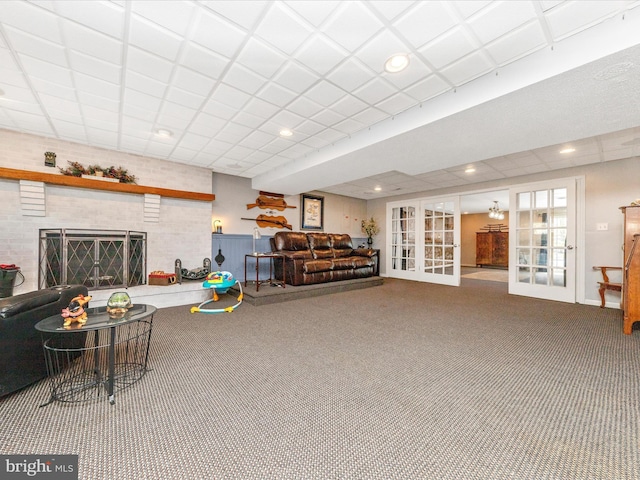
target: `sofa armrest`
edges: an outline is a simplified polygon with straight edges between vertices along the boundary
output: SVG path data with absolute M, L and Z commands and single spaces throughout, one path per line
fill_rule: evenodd
M 373 249 L 365 248 L 358 248 L 353 250 L 352 255 L 359 256 L 367 257 L 371 258 L 377 256 L 377 251 Z

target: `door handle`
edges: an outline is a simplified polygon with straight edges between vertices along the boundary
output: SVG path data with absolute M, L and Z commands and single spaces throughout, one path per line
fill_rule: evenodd
M 572 250 L 575 248 L 571 245 L 567 245 L 566 248 L 568 250 Z

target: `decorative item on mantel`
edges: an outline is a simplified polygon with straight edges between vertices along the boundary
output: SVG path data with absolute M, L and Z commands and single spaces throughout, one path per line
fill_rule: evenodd
M 362 220 L 361 225 L 361 231 L 367 235 L 367 243 L 370 248 L 373 242 L 373 237 L 379 233 L 379 227 L 376 220 L 372 217 L 367 220 Z
M 45 162 L 45 166 L 51 167 L 55 167 L 56 165 L 56 153 L 49 151 L 45 152 L 44 151 Z
M 117 167 L 111 166 L 104 168 L 97 165 L 91 165 L 85 168 L 83 165 L 77 162 L 68 161 L 69 166 L 65 169 L 58 167 L 58 168 L 62 174 L 68 176 L 83 177 L 88 178 L 85 176 L 96 177 L 93 179 L 106 179 L 119 182 L 119 183 L 132 184 L 136 184 L 136 179 L 134 175 L 130 175 L 127 170 L 121 167 Z
M 284 199 L 284 195 L 282 194 L 260 191 L 259 194 L 260 194 L 255 203 L 251 204 L 247 204 L 247 209 L 258 207 L 262 209 L 273 209 L 283 211 L 287 208 L 298 208 L 295 206 L 289 206 Z

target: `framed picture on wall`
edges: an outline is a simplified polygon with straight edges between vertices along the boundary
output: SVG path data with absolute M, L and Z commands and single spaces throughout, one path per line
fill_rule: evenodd
M 301 229 L 308 230 L 323 230 L 324 201 L 324 197 L 305 194 L 301 194 Z

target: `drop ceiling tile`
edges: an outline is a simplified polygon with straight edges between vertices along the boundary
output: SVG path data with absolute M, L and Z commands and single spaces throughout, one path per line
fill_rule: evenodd
M 125 9 L 121 6 L 109 1 L 94 1 L 87 2 L 79 9 L 76 0 L 67 0 L 65 1 L 55 0 L 55 9 L 60 15 L 90 28 L 119 39 L 122 39 L 124 34 L 125 16 L 124 15 Z M 138 4 L 142 2 L 135 2 Z
M 15 110 L 11 110 L 6 113 L 16 125 L 20 125 L 20 130 L 47 136 L 53 136 L 53 131 L 49 122 L 42 114 L 33 114 L 26 112 Z
M 494 68 L 484 56 L 479 52 L 475 52 L 447 67 L 442 69 L 442 74 L 454 85 L 459 86 L 489 72 Z
M 148 142 L 144 139 L 131 136 L 127 135 L 123 133 L 120 137 L 120 145 L 123 149 L 137 153 L 140 153 L 145 151 Z
M 168 88 L 168 84 L 159 81 L 133 71 L 127 70 L 126 72 L 125 85 L 127 89 L 131 89 L 140 92 L 153 96 L 163 98 Z
M 355 57 L 368 67 L 377 75 L 384 71 L 384 62 L 391 56 L 398 53 L 409 53 L 413 50 L 402 40 L 389 30 L 383 30 L 372 38 L 360 50 L 355 53 Z
M 397 92 L 387 81 L 380 78 L 373 78 L 371 81 L 353 92 L 353 94 L 365 102 L 374 105 Z
M 290 90 L 299 94 L 303 92 L 316 83 L 320 81 L 320 76 L 300 66 L 293 62 L 287 62 L 277 75 L 272 79 L 280 85 Z
M 246 0 L 241 2 L 231 1 L 209 0 L 201 1 L 203 5 L 215 10 L 219 16 L 246 29 L 250 29 L 255 26 L 257 19 L 261 17 L 272 2 L 269 0 Z
M 349 92 L 361 86 L 372 78 L 375 74 L 359 61 L 353 58 L 349 58 L 328 74 L 326 78 L 337 86 Z
M 345 117 L 329 109 L 326 109 L 315 115 L 310 119 L 326 126 L 330 126 L 344 119 Z
M 22 55 L 19 55 L 20 61 L 27 75 L 41 79 L 70 88 L 74 87 L 70 71 L 66 68 L 63 68 L 35 58 Z
M 349 117 L 361 112 L 362 112 L 370 106 L 354 96 L 346 95 L 331 105 L 331 109 L 346 117 Z
M 297 97 L 297 94 L 275 83 L 271 82 L 257 93 L 257 98 L 283 108 Z
M 127 70 L 136 72 L 162 83 L 169 84 L 174 67 L 172 63 L 165 59 L 144 51 L 130 45 L 127 51 Z
M 318 150 L 326 146 L 331 142 L 321 138 L 316 134 L 316 135 L 305 138 L 301 143 L 308 146 L 313 149 Z
M 123 100 L 124 105 L 132 105 L 149 111 L 153 111 L 157 112 L 160 108 L 162 104 L 162 99 L 158 97 L 127 88 L 125 88 Z
M 362 123 L 369 126 L 373 126 L 380 121 L 385 119 L 390 116 L 376 108 L 370 108 L 352 116 L 353 119 Z
M 246 106 L 246 110 L 257 116 L 261 117 L 266 119 L 270 117 L 280 110 L 280 107 L 259 98 L 253 97 Z
M 273 140 L 274 136 L 271 134 L 257 130 L 255 130 L 246 137 L 243 141 L 243 145 L 250 148 L 259 149 Z
M 298 143 L 280 153 L 280 156 L 287 158 L 291 160 L 296 160 L 302 158 L 306 155 L 311 153 L 315 150 L 311 147 Z
M 567 2 L 560 5 L 545 13 L 545 17 L 554 41 L 556 41 L 578 32 L 601 21 L 606 18 L 615 15 L 618 11 L 626 2 L 615 1 L 601 2 L 592 1 L 590 2 Z
M 219 84 L 210 99 L 226 105 L 235 109 L 242 109 L 249 100 L 250 96 L 240 90 L 225 84 Z
M 347 53 L 336 44 L 323 36 L 318 35 L 314 35 L 293 57 L 321 75 L 326 75 L 341 62 L 347 57 Z
M 111 63 L 120 64 L 122 60 L 122 53 L 123 47 L 122 42 L 113 38 L 70 21 L 63 20 L 63 30 L 67 46 L 72 49 Z
M 237 109 L 228 106 L 217 101 L 210 99 L 207 103 L 202 110 L 203 112 L 225 120 L 229 120 L 234 117 L 237 113 Z
M 438 76 L 433 75 L 404 90 L 404 92 L 419 101 L 425 101 L 443 93 L 451 89 L 451 86 Z
M 376 10 L 383 15 L 386 20 L 391 21 L 393 20 L 405 11 L 409 7 L 418 3 L 414 1 L 388 0 L 379 0 L 370 4 Z
M 305 118 L 308 118 L 320 112 L 323 108 L 321 105 L 309 99 L 304 96 L 299 96 L 286 106 L 287 110 L 295 113 Z
M 547 45 L 544 33 L 538 21 L 532 21 L 512 31 L 490 44 L 484 47 L 499 65 L 504 65 L 521 57 L 544 47 Z
M 282 66 L 285 63 L 286 59 L 283 55 L 264 43 L 252 37 L 249 40 L 238 56 L 237 61 L 249 69 L 253 70 L 258 74 L 270 80 L 274 75 Z
M 276 132 L 285 127 L 294 130 L 305 120 L 302 116 L 296 114 L 290 111 L 282 110 L 273 116 L 269 121 L 270 124 L 278 125 Z
M 91 145 L 100 146 L 108 148 L 110 145 L 118 144 L 118 136 L 117 132 L 110 131 L 106 131 L 101 129 L 91 128 L 87 128 L 87 136 Z
M 417 2 L 416 6 L 410 9 L 395 22 L 394 25 L 410 43 L 413 47 L 420 47 L 455 26 L 457 22 L 449 10 L 444 7 L 444 2 Z
M 76 139 L 80 138 L 87 139 L 87 133 L 85 127 L 82 123 L 73 122 L 69 122 L 64 120 L 56 120 L 56 133 L 61 136 L 71 139 Z
M 419 51 L 430 64 L 439 69 L 454 62 L 476 50 L 478 47 L 475 42 L 466 32 L 462 27 L 458 26 L 451 29 L 423 47 Z
M 47 112 L 56 110 L 60 112 L 67 112 L 67 114 L 71 116 L 75 116 L 81 118 L 82 114 L 78 105 L 77 102 L 63 99 L 62 98 L 46 94 L 40 94 L 39 97 L 41 101 Z M 54 115 L 60 118 L 60 115 Z
M 491 3 L 491 0 L 464 0 L 460 1 L 456 1 L 453 7 L 459 12 L 464 19 L 468 18 L 473 15 L 480 10 Z
M 519 2 L 493 2 L 486 8 L 472 18 L 468 20 L 468 25 L 482 43 L 488 43 L 528 22 L 537 18 L 537 15 L 533 6 L 533 2 L 517 1 Z
M 72 50 L 68 51 L 70 65 L 73 70 L 92 76 L 96 77 L 111 83 L 119 84 L 121 79 L 122 70 L 118 65 L 103 61 L 95 57 L 86 55 Z
M 220 131 L 227 123 L 227 121 L 218 117 L 202 112 L 195 117 L 189 127 L 189 131 L 196 134 L 208 137 L 210 139 Z
M 326 81 L 321 81 L 306 92 L 305 96 L 325 107 L 333 104 L 346 95 L 346 92 Z
M 338 1 L 332 1 L 328 0 L 320 2 L 301 2 L 296 0 L 282 2 L 285 4 L 308 22 L 315 27 L 319 27 L 333 14 L 337 11 L 342 2 Z
M 223 129 L 216 135 L 216 139 L 235 144 L 239 142 L 253 132 L 253 129 L 244 126 L 236 123 L 228 122 Z
M 197 111 L 193 108 L 189 108 L 179 104 L 167 101 L 164 101 L 160 110 L 161 117 L 166 116 L 178 118 L 182 119 L 186 121 L 190 121 L 195 115 Z
M 345 133 L 329 128 L 328 128 L 318 133 L 318 137 L 325 140 L 328 144 L 329 143 L 335 142 L 346 137 Z
M 323 25 L 322 31 L 334 41 L 350 52 L 357 49 L 361 46 L 371 37 L 383 27 L 382 22 L 375 17 L 369 9 L 359 2 L 342 2 L 337 13 Z
M 141 49 L 172 61 L 176 61 L 182 42 L 182 38 L 178 35 L 170 31 L 135 14 L 132 14 L 130 19 L 129 32 L 129 43 Z
M 177 65 L 173 79 L 172 84 L 178 87 L 195 94 L 204 96 L 208 96 L 217 82 L 213 79 L 188 69 Z
M 179 35 L 184 35 L 187 33 L 194 8 L 192 4 L 186 2 L 149 0 L 137 1 L 131 2 L 131 10 L 136 14 Z
M 306 120 L 300 124 L 296 129 L 296 133 L 301 133 L 307 136 L 312 136 L 325 129 L 327 127 L 311 120 Z
M 175 103 L 197 110 L 203 106 L 206 100 L 203 96 L 194 94 L 176 87 L 169 87 L 166 97 L 166 100 Z
M 247 68 L 237 64 L 232 64 L 226 73 L 223 81 L 226 85 L 230 85 L 247 93 L 252 95 L 256 93 L 259 89 L 263 87 L 267 80 Z
M 406 110 L 415 105 L 415 99 L 403 93 L 398 93 L 380 102 L 375 105 L 377 108 L 390 115 L 396 115 Z
M 200 8 L 191 36 L 192 41 L 197 43 L 216 53 L 228 58 L 234 57 L 237 53 L 245 40 L 247 33 L 220 16 Z
M 277 154 L 282 151 L 294 145 L 294 143 L 281 137 L 277 137 L 267 144 L 261 148 L 261 151 L 273 154 Z
M 136 119 L 152 123 L 154 122 L 157 116 L 157 110 L 150 110 L 143 108 L 138 107 L 132 104 L 124 102 L 122 108 L 122 112 L 123 116 L 127 116 L 132 117 Z
M 163 158 L 169 158 L 170 154 L 174 149 L 174 145 L 165 144 L 157 142 L 150 142 L 147 147 L 144 153 L 148 156 Z
M 6 24 L 11 25 L 23 31 L 38 35 L 49 40 L 49 41 L 61 44 L 63 42 L 59 24 L 54 13 L 46 10 L 37 5 L 27 2 L 12 1 L 10 2 L 2 2 L 2 22 Z
M 240 111 L 237 115 L 233 117 L 233 121 L 247 127 L 255 129 L 261 126 L 265 121 L 262 117 L 257 116 L 247 111 Z
M 229 60 L 225 57 L 204 47 L 198 45 L 192 42 L 190 42 L 184 45 L 183 51 L 181 57 L 180 64 L 185 67 L 204 75 L 209 78 L 216 79 L 220 79 L 225 69 L 229 64 Z
M 248 157 L 253 153 L 253 149 L 240 146 L 233 146 L 230 150 L 226 152 L 225 157 L 234 160 L 241 160 L 247 162 L 252 163 Z
M 57 43 L 51 42 L 44 38 L 27 33 L 15 28 L 7 26 L 5 30 L 9 44 L 16 52 L 64 67 L 68 67 L 64 47 Z
M 391 73 L 383 72 L 383 77 L 391 84 L 400 90 L 404 90 L 412 85 L 420 82 L 431 75 L 432 71 L 422 60 L 416 56 L 410 56 L 410 64 L 406 70 L 398 73 Z
M 334 129 L 343 133 L 350 135 L 365 129 L 366 125 L 362 124 L 362 123 L 352 119 L 346 119 L 333 125 Z
M 41 92 L 45 94 L 54 95 L 68 100 L 72 100 L 76 99 L 76 89 L 53 83 L 45 79 L 36 78 L 32 78 L 31 83 L 33 87 L 37 92 Z
M 192 160 L 198 153 L 198 151 L 187 148 L 181 146 L 177 146 L 174 150 L 171 151 L 171 158 L 174 160 L 188 162 Z
M 275 2 L 270 5 L 269 10 L 255 31 L 256 35 L 288 55 L 290 55 L 312 34 L 312 29 L 308 27 L 284 5 Z
M 86 105 L 82 107 L 82 111 L 86 124 L 95 126 L 102 125 L 100 128 L 108 129 L 113 128 L 117 130 L 117 126 L 119 122 L 119 116 L 118 112 L 110 111 Z

